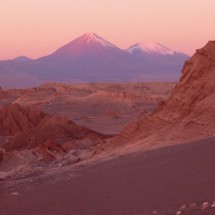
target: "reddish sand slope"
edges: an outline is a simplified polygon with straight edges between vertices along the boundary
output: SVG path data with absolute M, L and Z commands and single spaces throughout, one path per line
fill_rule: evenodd
M 184 214 L 215 214 L 215 209 L 211 208 L 201 211 L 202 202 L 207 202 L 211 205 L 213 200 L 215 200 L 214 186 L 215 178 L 214 168 L 215 164 L 214 154 L 215 150 L 215 138 L 179 145 L 158 149 L 147 152 L 121 157 L 114 160 L 104 162 L 88 167 L 83 167 L 71 173 L 75 174 L 66 181 L 62 179 L 68 178 L 68 175 L 58 175 L 58 182 L 54 184 L 50 183 L 55 180 L 56 175 L 49 179 L 49 184 L 44 179 L 36 184 L 32 182 L 30 177 L 20 189 L 15 184 L 12 190 L 5 190 L 9 195 L 3 195 L 4 187 L 7 182 L 0 182 L 0 206 L 1 214 L 32 215 L 38 214 L 43 215 L 63 214 L 84 215 L 93 215 L 97 214 L 106 215 L 130 215 L 151 214 L 155 210 L 160 214 L 167 215 L 176 213 L 182 205 L 187 205 Z M 195 209 L 190 209 L 190 204 L 196 202 Z

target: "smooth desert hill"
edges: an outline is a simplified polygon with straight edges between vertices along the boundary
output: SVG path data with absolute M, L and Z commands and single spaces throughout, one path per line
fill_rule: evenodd
M 171 50 L 167 51 L 161 45 L 157 47 L 154 47 L 149 44 L 145 44 L 145 49 L 139 45 L 135 45 L 127 50 L 123 50 L 94 33 L 88 33 L 81 36 L 62 47 L 50 55 L 33 60 L 23 57 L 19 57 L 13 60 L 4 61 L 0 61 L 0 76 L 3 81 L 0 81 L 1 85 L 6 87 L 14 85 L 14 80 L 7 77 L 9 76 L 18 78 L 21 77 L 19 82 L 15 84 L 20 85 L 23 79 L 23 84 L 33 85 L 47 81 L 78 82 L 124 82 L 147 81 L 177 81 L 180 76 L 180 71 L 185 60 L 187 60 L 188 56 L 184 54 L 172 52 Z M 156 51 L 156 54 L 147 53 L 151 49 Z M 164 56 L 165 51 L 168 53 Z

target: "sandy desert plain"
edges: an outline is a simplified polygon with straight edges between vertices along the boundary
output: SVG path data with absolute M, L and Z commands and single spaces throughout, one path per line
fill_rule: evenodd
M 0 89 L 0 214 L 6 215 L 15 214 L 51 214 L 72 214 L 77 215 L 88 214 L 115 215 L 182 214 L 215 214 L 215 173 L 214 169 L 215 163 L 215 58 L 215 41 L 209 41 L 202 49 L 198 49 L 192 57 L 185 62 L 179 83 L 162 82 L 128 83 L 86 83 L 78 84 L 46 83 L 35 88 L 23 89 Z

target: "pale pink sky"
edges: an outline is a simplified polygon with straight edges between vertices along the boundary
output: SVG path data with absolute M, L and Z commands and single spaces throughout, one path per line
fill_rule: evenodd
M 25 55 L 32 58 L 48 55 L 60 47 L 86 32 L 94 32 L 115 44 L 119 47 L 125 49 L 137 42 L 159 42 L 171 49 L 184 52 L 192 55 L 196 49 L 201 47 L 209 40 L 215 39 L 215 0 L 0 0 L 0 24 L 1 28 L 0 37 L 0 59 L 4 59 L 13 58 L 21 55 Z

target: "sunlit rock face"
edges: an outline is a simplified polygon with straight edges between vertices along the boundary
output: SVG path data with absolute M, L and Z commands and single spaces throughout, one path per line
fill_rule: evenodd
M 149 116 L 143 115 L 134 122 L 130 123 L 115 140 L 115 142 L 143 142 L 147 141 L 154 145 L 173 143 L 195 139 L 201 137 L 210 136 L 215 134 L 215 41 L 209 41 L 202 49 L 198 49 L 194 55 L 189 60 L 185 62 L 182 72 L 181 78 L 179 82 L 168 99 L 159 106 L 157 110 Z

